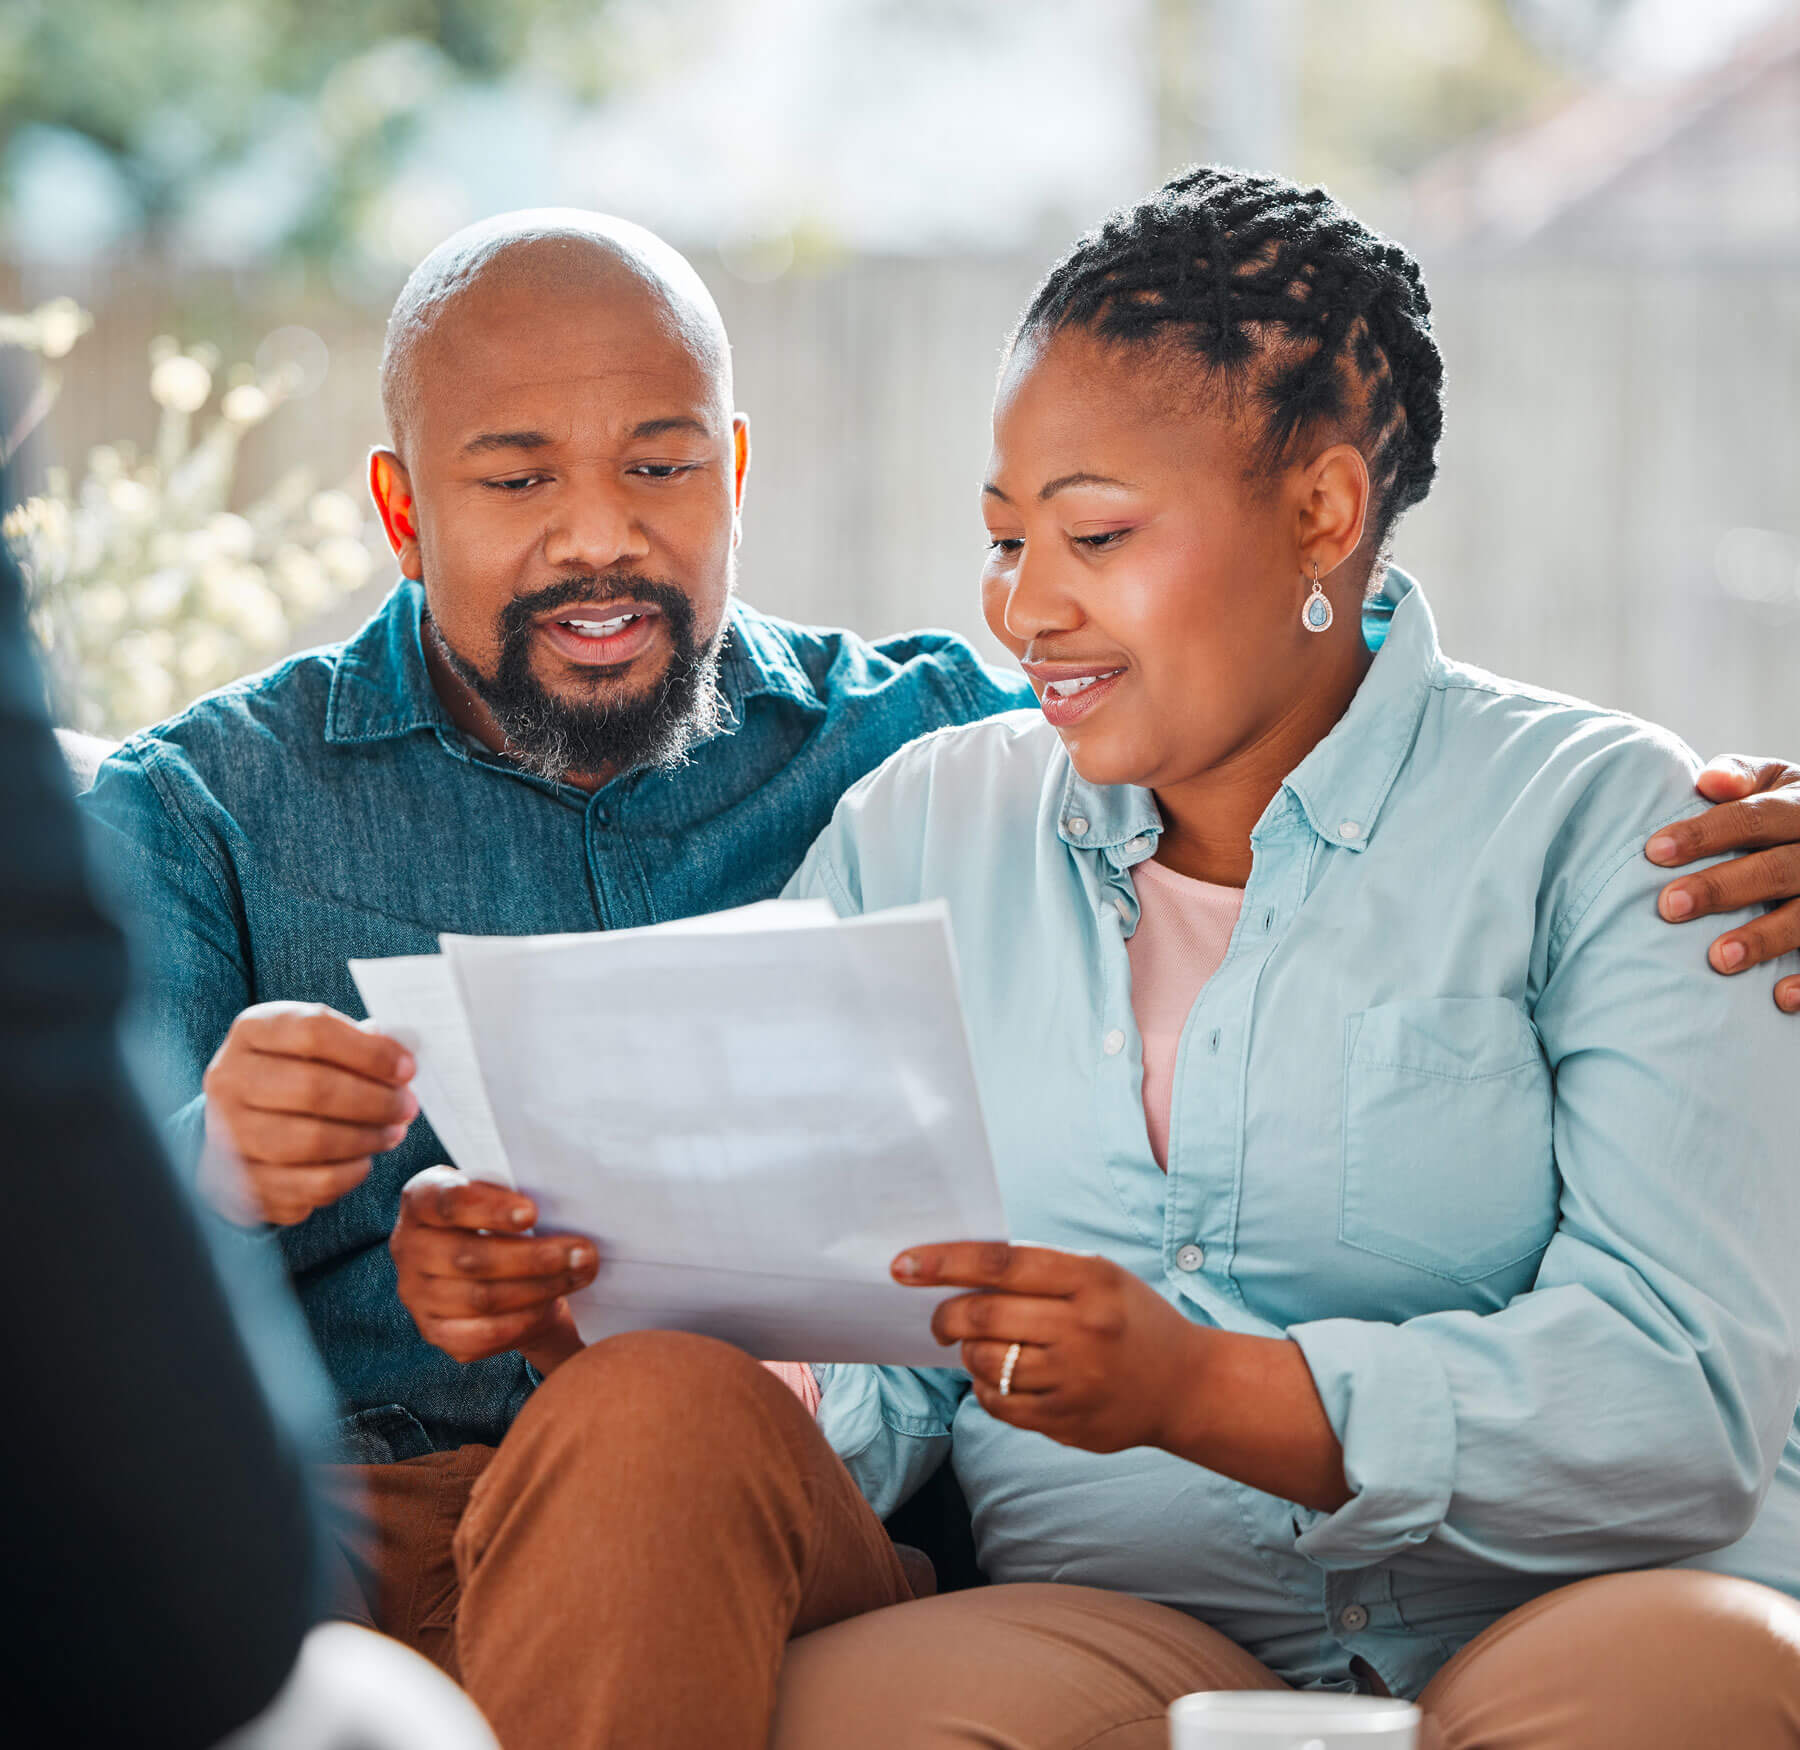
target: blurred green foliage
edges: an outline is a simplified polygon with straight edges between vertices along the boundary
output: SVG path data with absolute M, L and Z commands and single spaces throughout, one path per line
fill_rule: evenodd
M 381 174 L 381 159 L 398 149 L 419 109 L 447 79 L 485 80 L 507 71 L 543 80 L 580 101 L 602 97 L 618 76 L 608 0 L 238 0 L 6 0 L 0 6 L 0 154 L 19 131 L 34 124 L 70 129 L 99 146 L 113 159 L 137 199 L 151 243 L 194 183 L 240 160 L 286 107 L 314 104 L 330 167 L 291 243 L 307 254 L 331 248 Z

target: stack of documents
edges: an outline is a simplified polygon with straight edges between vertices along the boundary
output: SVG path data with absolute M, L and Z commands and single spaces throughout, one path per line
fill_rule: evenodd
M 887 1266 L 910 1243 L 1005 1236 L 1005 1223 L 971 1063 L 946 909 L 940 903 L 839 920 L 824 901 L 773 902 L 647 929 L 549 937 L 440 937 L 441 954 L 349 963 L 374 1023 L 414 1051 L 419 1103 L 456 1165 L 474 1177 L 518 1186 L 538 1201 L 541 1230 L 587 1234 L 601 1249 L 599 1277 L 570 1304 L 584 1339 L 640 1328 L 676 1328 L 721 1336 L 762 1359 L 955 1364 L 928 1334 L 939 1293 L 896 1285 Z

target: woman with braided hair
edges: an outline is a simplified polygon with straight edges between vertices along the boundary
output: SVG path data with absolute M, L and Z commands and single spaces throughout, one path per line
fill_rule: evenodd
M 595 1658 L 643 1674 L 606 1742 L 1150 1749 L 1171 1699 L 1189 1690 L 1305 1687 L 1418 1697 L 1439 1750 L 1800 1746 L 1800 1214 L 1791 1137 L 1792 1047 L 1765 972 L 1722 980 L 1660 920 L 1645 839 L 1694 810 L 1692 753 L 1655 726 L 1468 668 L 1441 654 L 1422 589 L 1385 560 L 1395 522 L 1432 484 L 1444 377 L 1418 266 L 1317 188 L 1202 167 L 1113 216 L 1050 271 L 1013 336 L 998 383 L 986 506 L 986 618 L 1032 679 L 1041 706 L 919 740 L 848 792 L 790 889 L 853 912 L 945 899 L 1013 1244 L 920 1244 L 894 1261 L 896 1279 L 944 1293 L 933 1325 L 959 1369 L 824 1367 L 818 1426 L 766 1372 L 725 1345 L 665 1333 L 596 1346 L 586 1363 L 667 1381 L 667 1424 L 620 1415 L 621 1515 L 666 1514 L 668 1550 L 653 1574 L 619 1575 L 621 1642 Z M 948 1458 L 971 1506 L 985 1588 L 915 1599 L 878 1524 Z M 525 1411 L 512 1439 L 554 1441 L 556 1375 Z

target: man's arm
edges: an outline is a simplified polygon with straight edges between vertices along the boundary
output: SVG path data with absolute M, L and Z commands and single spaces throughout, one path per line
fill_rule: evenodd
M 1671 868 L 1736 851 L 1737 859 L 1670 882 L 1658 897 L 1660 913 L 1669 922 L 1685 922 L 1758 904 L 1773 908 L 1716 938 L 1707 952 L 1711 966 L 1722 974 L 1740 973 L 1800 948 L 1800 768 L 1782 760 L 1722 755 L 1701 773 L 1697 786 L 1714 808 L 1659 832 L 1646 846 L 1650 861 Z M 1800 973 L 1776 981 L 1775 1002 L 1788 1013 L 1800 1013 Z
M 84 805 L 100 829 L 101 852 L 122 904 L 147 948 L 146 1022 L 164 1092 L 175 1109 L 169 1126 L 178 1161 L 194 1172 L 209 1201 L 235 1221 L 293 1224 L 346 1194 L 368 1176 L 374 1155 L 397 1146 L 419 1109 L 409 1087 L 413 1061 L 397 1043 L 326 1007 L 282 1002 L 257 1003 L 241 910 L 224 851 L 202 817 L 202 788 L 173 751 L 134 741 L 104 763 Z
M 0 1121 L 13 1243 L 0 1278 L 0 1310 L 17 1356 L 8 1400 L 12 1434 L 0 1450 L 0 1564 L 28 1605 L 12 1612 L 0 1665 L 9 1736 L 41 1743 L 102 1742 L 124 1733 L 144 1745 L 209 1744 L 262 1709 L 285 1677 L 314 1613 L 315 1546 L 300 1458 L 265 1397 L 191 1212 L 125 1073 L 114 1027 L 126 980 L 124 943 L 92 899 L 78 818 L 28 659 L 19 581 L 0 549 L 0 910 Z

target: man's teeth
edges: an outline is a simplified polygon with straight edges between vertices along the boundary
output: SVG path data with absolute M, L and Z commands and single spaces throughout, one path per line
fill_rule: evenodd
M 1111 671 L 1106 674 L 1096 674 L 1081 676 L 1070 679 L 1047 682 L 1045 690 L 1058 697 L 1068 697 L 1085 690 L 1100 680 L 1109 678 L 1118 671 Z
M 560 622 L 583 636 L 596 638 L 613 636 L 642 616 L 633 612 L 603 621 L 579 620 L 571 619 Z

